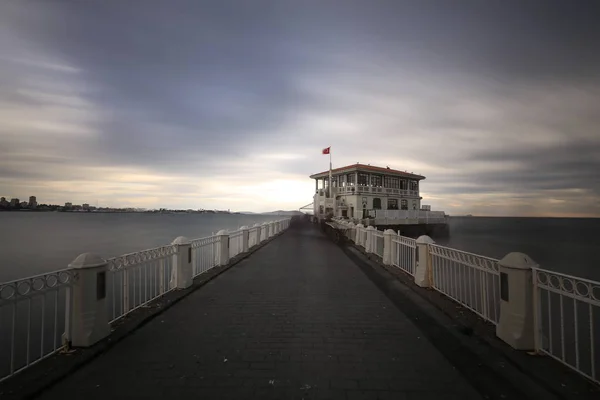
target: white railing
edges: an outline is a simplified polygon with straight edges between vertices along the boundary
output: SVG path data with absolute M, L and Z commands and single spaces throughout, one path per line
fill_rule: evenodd
M 378 230 L 373 230 L 371 234 L 371 251 L 380 257 L 383 258 L 384 245 L 384 239 L 383 232 Z
M 346 237 L 352 241 L 354 241 L 356 233 L 356 228 L 352 227 L 348 227 L 348 228 L 346 231 Z
M 260 228 L 259 242 L 261 242 L 267 239 L 268 237 L 268 225 L 261 225 Z
M 259 243 L 260 231 L 260 227 L 253 227 L 249 229 L 248 238 L 248 244 L 249 248 L 251 248 L 255 246 Z
M 600 384 L 600 373 L 597 368 L 598 354 L 600 347 L 600 282 L 593 281 L 546 270 L 533 268 L 535 332 L 536 350 L 541 352 L 559 361 L 596 382 Z
M 373 216 L 377 219 L 396 220 L 418 220 L 418 223 L 428 224 L 433 223 L 442 223 L 446 222 L 445 213 L 442 211 L 409 210 L 369 210 L 369 214 Z
M 81 299 L 79 290 L 71 291 L 74 284 L 82 285 L 87 280 L 77 278 L 87 273 L 85 269 L 69 268 L 8 282 L 0 283 L 0 382 L 32 365 L 64 349 L 74 336 L 73 309 L 75 299 Z M 182 256 L 179 243 L 123 255 L 106 260 L 106 281 L 95 278 L 94 287 L 81 287 L 85 294 L 90 290 L 106 291 L 106 295 L 96 300 L 105 302 L 108 312 L 107 323 L 114 323 L 133 311 L 174 290 L 178 284 L 175 267 L 177 258 Z M 188 272 L 195 277 L 222 263 L 227 263 L 227 254 L 221 254 L 222 236 L 213 236 L 191 240 L 188 251 L 191 259 L 187 264 Z M 243 251 L 243 233 L 239 231 L 230 234 L 230 254 L 236 255 Z M 249 229 L 249 241 L 257 242 L 268 239 L 268 225 Z M 78 306 L 93 307 L 77 314 L 77 318 L 90 319 L 99 318 L 93 308 L 98 305 L 84 302 Z M 282 230 L 289 228 L 290 218 L 277 221 Z M 219 260 L 222 255 L 226 260 Z M 105 286 L 98 282 L 105 282 Z
M 243 249 L 243 230 L 238 230 L 229 233 L 229 257 L 232 258 L 236 256 L 241 253 L 242 253 Z
M 191 240 L 192 258 L 193 278 L 211 269 L 217 265 L 217 255 L 219 254 L 220 244 L 218 236 L 210 236 L 208 237 Z
M 499 308 L 500 304 L 498 260 L 429 243 L 428 248 L 431 259 L 431 284 L 434 289 L 446 295 L 490 322 L 497 324 L 499 317 Z
M 362 246 L 366 248 L 367 241 L 366 243 L 367 237 L 367 232 L 365 227 L 361 227 L 363 228 L 359 228 L 360 230 L 361 239 L 360 242 Z
M 1 381 L 57 352 L 64 348 L 62 335 L 65 331 L 65 311 L 67 307 L 67 294 L 76 278 L 72 270 L 66 269 L 0 284 L 0 362 L 0 381 Z
M 109 300 L 109 310 L 112 316 L 110 323 L 114 322 L 161 296 L 174 289 L 171 279 L 173 270 L 173 257 L 177 249 L 177 245 L 169 245 L 124 255 L 106 260 L 108 264 Z
M 394 246 L 392 264 L 412 276 L 414 276 L 415 268 L 416 240 L 411 238 L 402 236 L 398 234 L 392 237 L 392 246 Z

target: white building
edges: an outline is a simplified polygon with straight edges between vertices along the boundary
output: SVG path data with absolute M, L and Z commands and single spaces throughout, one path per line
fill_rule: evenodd
M 315 194 L 313 198 L 313 208 L 314 216 L 319 219 L 330 217 L 346 218 L 363 222 L 367 218 L 372 225 L 400 225 L 438 223 L 446 223 L 444 211 L 430 211 L 430 206 L 421 206 L 420 183 L 426 177 L 413 173 L 387 168 L 356 163 L 356 164 L 334 169 L 331 172 L 332 178 L 331 191 L 329 183 L 329 171 L 320 172 L 309 177 L 315 180 Z

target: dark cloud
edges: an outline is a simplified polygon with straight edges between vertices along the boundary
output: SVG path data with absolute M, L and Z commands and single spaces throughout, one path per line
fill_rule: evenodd
M 382 163 L 428 175 L 423 187 L 436 207 L 468 212 L 470 206 L 484 213 L 496 213 L 494 195 L 511 197 L 515 214 L 540 208 L 556 215 L 565 214 L 578 194 L 585 197 L 580 214 L 599 214 L 600 186 L 597 172 L 600 168 L 600 27 L 595 19 L 599 9 L 595 1 L 375 1 L 219 1 L 212 2 L 147 0 L 119 2 L 42 2 L 33 7 L 4 2 L 0 9 L 0 183 L 9 192 L 55 182 L 47 195 L 59 198 L 65 182 L 96 182 L 97 193 L 120 193 L 118 199 L 153 197 L 162 202 L 171 193 L 189 192 L 179 204 L 193 205 L 206 200 L 256 195 L 232 188 L 248 184 L 272 186 L 275 179 L 296 181 L 299 206 L 309 200 L 313 186 L 306 176 L 327 167 L 319 148 L 333 144 L 335 165 L 358 162 Z M 135 184 L 137 176 L 141 184 L 127 189 L 119 184 Z M 544 198 L 557 198 L 551 205 L 543 203 Z M 272 199 L 275 208 L 284 200 Z M 461 207 L 451 204 L 460 197 Z

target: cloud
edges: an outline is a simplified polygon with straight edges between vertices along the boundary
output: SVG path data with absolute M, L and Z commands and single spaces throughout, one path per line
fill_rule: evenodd
M 320 154 L 321 148 L 332 145 L 334 167 L 359 162 L 384 165 L 428 176 L 422 185 L 425 201 L 446 212 L 497 215 L 600 215 L 600 136 L 597 132 L 600 116 L 600 33 L 585 2 L 569 7 L 559 2 L 547 2 L 542 10 L 520 2 L 462 2 L 451 5 L 435 1 L 403 2 L 380 1 L 377 6 L 358 1 L 336 2 L 213 2 L 178 1 L 169 3 L 149 0 L 142 7 L 132 2 L 88 2 L 84 5 L 51 2 L 32 10 L 16 4 L 0 5 L 0 185 L 3 197 L 37 195 L 42 202 L 100 202 L 107 205 L 141 205 L 149 207 L 231 208 L 255 211 L 299 207 L 310 201 L 314 187 L 307 175 L 327 169 L 329 159 Z

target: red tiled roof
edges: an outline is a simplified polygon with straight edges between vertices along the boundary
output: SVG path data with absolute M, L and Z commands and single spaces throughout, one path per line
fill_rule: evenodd
M 338 168 L 332 169 L 332 174 L 334 174 L 346 171 L 355 171 L 353 170 L 365 171 L 378 172 L 384 174 L 391 174 L 405 176 L 405 177 L 420 180 L 425 179 L 425 177 L 420 175 L 398 170 L 387 168 L 368 165 L 362 164 L 357 163 L 357 164 L 350 165 Z M 326 176 L 329 174 L 329 170 L 309 176 L 313 179 L 322 175 Z

